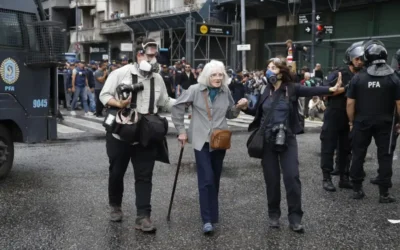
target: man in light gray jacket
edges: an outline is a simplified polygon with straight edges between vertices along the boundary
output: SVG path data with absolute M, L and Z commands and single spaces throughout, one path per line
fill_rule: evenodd
M 122 213 L 121 206 L 124 187 L 123 178 L 130 160 L 133 165 L 135 180 L 136 206 L 137 210 L 136 229 L 146 232 L 154 232 L 156 229 L 150 219 L 151 211 L 151 202 L 152 180 L 153 170 L 157 156 L 157 151 L 155 145 L 150 145 L 146 148 L 137 142 L 131 143 L 126 141 L 118 135 L 107 131 L 106 140 L 106 148 L 110 163 L 109 172 L 109 183 L 108 187 L 109 199 L 109 203 L 111 207 L 111 221 L 122 221 Z M 169 98 L 163 79 L 159 74 L 151 71 L 151 67 L 146 56 L 146 51 L 139 45 L 136 54 L 136 62 L 122 67 L 110 73 L 100 94 L 100 99 L 103 104 L 113 108 L 122 109 L 131 105 L 131 101 L 136 104 L 136 110 L 139 115 L 144 115 L 158 112 L 158 108 L 161 107 L 168 111 L 174 103 L 174 99 Z M 122 85 L 134 86 L 132 85 L 140 86 L 137 91 L 131 92 L 132 96 L 126 99 L 121 99 L 116 90 Z M 146 49 L 153 49 L 158 46 L 154 41 L 149 39 L 146 43 Z M 154 94 L 153 99 L 151 96 L 151 82 L 154 82 Z

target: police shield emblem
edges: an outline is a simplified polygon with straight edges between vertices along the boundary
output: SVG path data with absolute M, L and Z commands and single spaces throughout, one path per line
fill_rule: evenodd
M 2 63 L 0 67 L 0 74 L 3 81 L 7 84 L 13 84 L 18 80 L 20 72 L 18 65 L 15 60 L 14 60 L 11 58 L 6 58 Z

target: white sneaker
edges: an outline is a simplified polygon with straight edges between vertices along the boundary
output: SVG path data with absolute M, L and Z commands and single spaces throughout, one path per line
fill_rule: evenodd
M 94 116 L 94 113 L 90 112 L 88 112 L 84 114 L 86 115 L 84 116 Z
M 76 112 L 74 111 L 72 111 L 70 112 L 71 116 L 76 116 Z

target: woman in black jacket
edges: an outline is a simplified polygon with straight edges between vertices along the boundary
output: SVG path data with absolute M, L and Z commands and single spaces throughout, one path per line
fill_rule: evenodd
M 249 132 L 259 128 L 264 130 L 264 143 L 262 161 L 262 165 L 266 184 L 268 204 L 268 212 L 270 220 L 270 227 L 275 228 L 279 228 L 279 219 L 281 215 L 280 204 L 281 199 L 280 182 L 280 168 L 282 168 L 284 182 L 287 196 L 289 225 L 292 230 L 299 233 L 303 233 L 304 231 L 301 221 L 303 213 L 301 206 L 301 183 L 299 178 L 298 161 L 298 151 L 296 135 L 303 133 L 303 129 L 301 125 L 298 110 L 298 97 L 329 95 L 337 91 L 341 83 L 339 79 L 335 87 L 315 87 L 311 88 L 302 86 L 293 82 L 293 77 L 285 63 L 282 59 L 274 58 L 268 61 L 268 69 L 266 75 L 268 82 L 266 89 L 259 99 L 255 109 L 244 111 L 248 114 L 255 116 L 254 120 L 249 127 Z

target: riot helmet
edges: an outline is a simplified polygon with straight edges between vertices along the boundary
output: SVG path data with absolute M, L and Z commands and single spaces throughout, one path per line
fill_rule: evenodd
M 346 51 L 345 54 L 344 63 L 348 65 L 352 65 L 352 60 L 360 57 L 363 58 L 364 54 L 364 48 L 362 40 L 361 42 L 357 42 L 352 44 Z M 354 64 L 353 66 L 355 66 Z
M 397 51 L 393 57 L 392 62 L 392 64 L 391 65 L 394 70 L 399 70 L 400 68 L 400 49 L 398 50 Z
M 364 60 L 368 63 L 367 72 L 369 75 L 376 76 L 386 76 L 394 73 L 394 70 L 387 64 L 386 63 L 388 55 L 387 56 L 387 51 L 383 45 L 375 43 L 372 43 L 365 47 Z
M 397 50 L 396 54 L 395 52 L 395 57 L 398 62 L 400 62 L 400 48 L 399 50 Z

